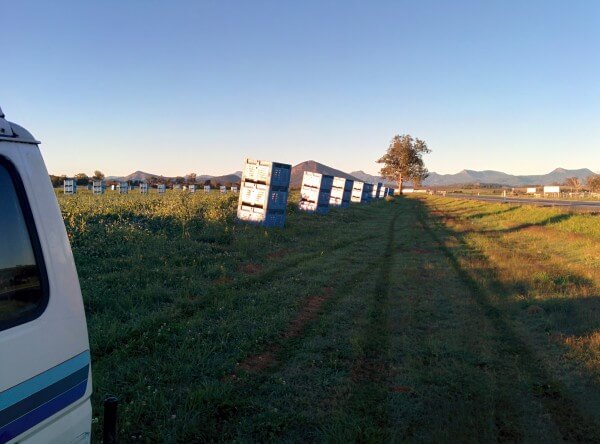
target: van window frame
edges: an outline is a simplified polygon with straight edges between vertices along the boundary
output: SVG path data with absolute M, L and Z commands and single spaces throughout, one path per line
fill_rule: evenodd
M 0 168 L 4 168 L 7 172 L 12 182 L 28 233 L 39 276 L 42 299 L 36 308 L 24 315 L 9 321 L 0 321 L 0 333 L 10 329 L 30 322 L 40 317 L 45 311 L 48 305 L 50 297 L 49 282 L 42 248 L 39 236 L 27 194 L 22 180 L 18 170 L 15 165 L 9 158 L 4 155 L 0 154 Z

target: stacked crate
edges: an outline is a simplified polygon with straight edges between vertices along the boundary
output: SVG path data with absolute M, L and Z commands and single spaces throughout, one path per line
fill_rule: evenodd
M 227 191 L 226 186 L 220 186 L 220 193 L 226 193 Z
M 92 186 L 92 190 L 94 195 L 100 195 L 104 194 L 105 188 L 104 182 L 101 180 L 94 180 Z
M 363 199 L 363 191 L 365 184 L 364 182 L 360 181 L 354 181 L 351 196 L 351 202 L 354 203 L 360 203 L 364 202 Z
M 205 185 L 204 188 L 204 192 L 206 193 L 210 193 L 211 189 L 211 186 L 209 185 Z
M 141 182 L 139 186 L 140 192 L 142 194 L 148 194 L 148 183 L 146 182 Z
M 190 184 L 188 187 L 189 192 L 191 193 L 195 193 L 197 190 L 197 186 L 194 184 Z
M 369 183 L 364 183 L 363 192 L 363 202 L 369 202 L 372 200 L 373 188 L 374 188 L 373 184 Z
M 158 194 L 164 194 L 166 191 L 166 185 L 164 184 L 158 184 L 157 186 L 157 190 Z
M 231 186 L 230 190 L 231 190 L 232 193 L 237 194 L 238 190 L 238 187 L 236 186 Z
M 127 194 L 129 190 L 129 184 L 126 182 L 119 182 L 118 188 L 119 194 Z
M 354 182 L 353 180 L 340 177 L 334 177 L 331 194 L 329 202 L 330 206 L 336 206 L 344 208 L 348 207 L 350 202 Z
M 68 194 L 71 195 L 76 194 L 77 185 L 75 180 L 73 179 L 65 179 L 64 182 L 64 194 Z
M 243 171 L 237 214 L 239 220 L 257 223 L 266 227 L 283 227 L 285 223 L 285 212 L 287 204 L 291 171 L 291 165 L 283 164 L 274 162 L 246 159 Z
M 373 199 L 377 199 L 383 197 L 380 193 L 382 192 L 382 183 L 380 182 L 373 186 L 372 197 Z
M 304 173 L 301 191 L 301 198 L 298 209 L 309 212 L 315 212 L 319 214 L 326 214 L 328 211 L 334 177 L 333 176 L 305 171 Z

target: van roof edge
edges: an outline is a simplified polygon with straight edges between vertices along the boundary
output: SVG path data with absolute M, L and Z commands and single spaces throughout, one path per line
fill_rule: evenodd
M 10 122 L 5 119 L 5 115 L 0 106 L 0 141 L 7 141 L 24 143 L 35 144 L 39 144 L 40 142 L 34 138 L 32 134 L 24 128 L 17 124 Z

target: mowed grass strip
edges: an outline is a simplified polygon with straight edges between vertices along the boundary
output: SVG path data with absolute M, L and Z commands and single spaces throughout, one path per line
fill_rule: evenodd
M 595 312 L 566 307 L 579 294 L 592 301 L 596 294 L 597 238 L 586 234 L 585 224 L 595 227 L 598 219 L 537 213 L 529 219 L 522 208 L 449 199 L 400 199 L 335 210 L 325 217 L 298 213 L 291 202 L 286 230 L 267 230 L 234 223 L 235 199 L 227 196 L 195 196 L 187 203 L 189 215 L 167 217 L 169 208 L 182 200 L 174 192 L 165 202 L 143 203 L 144 196 L 107 197 L 101 214 L 85 219 L 86 200 L 78 209 L 74 198 L 68 202 L 70 218 L 65 217 L 81 277 L 93 351 L 94 416 L 100 416 L 102 395 L 113 392 L 121 398 L 120 429 L 122 441 L 171 442 L 224 441 L 524 441 L 597 440 L 597 417 L 588 408 L 598 402 L 593 345 L 598 318 Z M 563 235 L 555 250 L 578 264 L 568 277 L 553 275 L 547 265 L 535 279 L 522 273 L 514 280 L 509 265 L 517 258 L 508 252 L 518 248 L 521 260 L 532 261 L 532 254 L 555 261 L 551 237 L 544 230 Z M 94 439 L 99 440 L 100 421 L 94 427 Z M 258 356 L 269 362 L 255 365 Z M 568 253 L 572 243 L 579 253 Z M 584 319 L 571 320 L 573 312 Z
M 458 202 L 447 199 L 430 198 L 425 201 L 437 218 L 429 221 L 431 226 L 443 227 L 447 235 L 438 239 L 464 281 L 478 296 L 478 302 L 505 338 L 502 342 L 513 355 L 522 361 L 520 378 L 527 382 L 546 413 L 552 419 L 560 438 L 570 441 L 596 441 L 600 436 L 598 406 L 600 395 L 598 380 L 598 346 L 593 340 L 600 328 L 599 292 L 600 284 L 600 268 L 596 262 L 600 253 L 599 219 L 597 215 L 569 213 L 558 210 L 523 206 L 519 207 L 490 203 L 482 214 L 480 206 L 463 201 Z M 582 346 L 575 351 L 570 345 L 573 341 Z

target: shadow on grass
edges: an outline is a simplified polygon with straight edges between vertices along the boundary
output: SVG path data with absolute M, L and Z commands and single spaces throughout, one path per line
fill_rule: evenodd
M 563 213 L 565 214 L 560 214 L 549 217 L 542 221 L 533 223 L 524 223 L 512 227 L 506 228 L 487 230 L 469 229 L 460 232 L 463 234 L 471 233 L 486 234 L 505 234 L 519 232 L 519 231 L 534 227 L 544 227 L 553 225 L 568 220 L 575 215 L 572 213 Z M 459 219 L 461 216 L 454 216 L 450 215 L 445 217 L 448 219 Z M 503 212 L 509 212 L 507 210 Z M 501 212 L 497 214 L 503 213 Z
M 507 213 L 514 211 L 519 208 L 518 206 L 515 206 L 504 209 L 492 212 L 483 212 L 477 213 L 467 216 L 467 219 L 479 219 L 490 216 L 494 216 Z
M 528 223 L 501 230 L 476 230 L 454 231 L 447 227 L 444 223 L 448 215 L 431 214 L 424 202 L 420 200 L 413 200 L 413 207 L 424 230 L 437 244 L 444 254 L 460 279 L 469 290 L 472 297 L 481 308 L 495 329 L 497 337 L 502 345 L 502 352 L 509 361 L 519 356 L 519 370 L 517 374 L 526 375 L 531 384 L 531 390 L 534 397 L 540 401 L 544 409 L 552 418 L 564 440 L 571 441 L 595 441 L 600 439 L 600 427 L 589 413 L 580 407 L 562 383 L 551 374 L 546 366 L 530 346 L 512 327 L 511 312 L 512 299 L 515 294 L 514 285 L 526 290 L 531 285 L 526 282 L 508 285 L 499 279 L 493 265 L 487 256 L 469 243 L 466 237 L 468 233 L 476 232 L 480 234 L 497 234 L 510 233 L 534 226 L 547 226 L 569 219 L 573 215 L 568 213 L 552 216 L 538 223 Z M 542 310 L 559 313 L 561 322 L 556 322 L 555 326 L 569 331 L 569 326 L 580 334 L 596 329 L 596 324 L 583 327 L 584 322 L 579 322 L 569 317 L 575 315 L 583 317 L 588 310 L 596 311 L 600 309 L 600 302 L 597 298 L 581 299 L 565 299 L 542 302 Z M 513 405 L 516 412 L 520 410 L 511 394 L 499 393 L 506 403 L 505 407 Z M 570 280 L 580 285 L 593 286 L 592 282 L 581 276 L 576 276 Z M 510 378 L 518 375 L 509 373 L 504 375 L 506 387 L 511 387 Z M 518 437 L 519 429 L 511 431 L 512 438 Z M 473 267 L 469 266 L 469 261 L 473 261 Z

